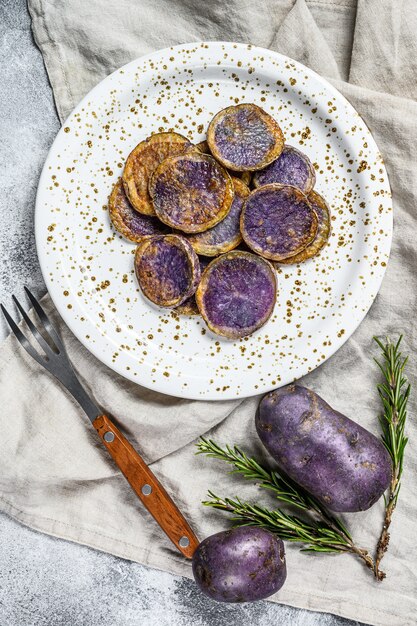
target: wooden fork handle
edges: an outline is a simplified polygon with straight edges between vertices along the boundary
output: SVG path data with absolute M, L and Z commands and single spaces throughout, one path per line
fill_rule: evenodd
M 186 520 L 164 488 L 138 453 L 109 418 L 105 415 L 100 415 L 94 420 L 93 425 L 108 451 L 136 494 L 159 525 L 180 552 L 187 558 L 191 558 L 199 543 L 197 538 Z

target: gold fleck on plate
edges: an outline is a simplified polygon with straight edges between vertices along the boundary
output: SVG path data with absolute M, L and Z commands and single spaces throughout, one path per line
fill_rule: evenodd
M 388 262 L 392 233 L 392 206 L 390 189 L 385 165 L 367 126 L 346 99 L 329 83 L 304 66 L 274 52 L 244 44 L 211 42 L 179 45 L 135 60 L 107 77 L 88 94 L 64 123 L 47 157 L 38 188 L 35 222 L 37 248 L 44 279 L 57 309 L 74 334 L 102 362 L 125 377 L 148 388 L 179 397 L 216 400 L 244 397 L 267 391 L 297 379 L 327 360 L 347 339 L 362 321 L 378 291 Z M 196 143 L 204 140 L 207 127 L 213 116 L 224 107 L 250 101 L 262 107 L 278 121 L 289 144 L 305 152 L 315 166 L 317 181 L 314 189 L 325 198 L 331 209 L 331 238 L 320 255 L 301 264 L 278 267 L 278 293 L 275 309 L 268 323 L 250 337 L 231 342 L 211 334 L 199 316 L 185 317 L 149 304 L 139 291 L 133 269 L 135 246 L 112 229 L 106 206 L 112 186 L 122 173 L 125 160 L 133 148 L 153 132 L 176 131 Z

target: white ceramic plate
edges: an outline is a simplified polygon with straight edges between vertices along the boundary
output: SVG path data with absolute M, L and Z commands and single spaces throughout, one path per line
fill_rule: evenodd
M 311 371 L 333 354 L 359 325 L 377 294 L 388 260 L 392 231 L 391 195 L 386 170 L 376 144 L 360 116 L 336 89 L 309 69 L 277 53 L 247 45 L 217 42 L 188 44 L 166 49 L 132 62 L 110 75 L 92 90 L 69 117 L 58 134 L 45 163 L 38 190 L 35 223 L 37 247 L 43 275 L 53 301 L 73 333 L 101 361 L 129 379 L 151 389 L 186 398 L 223 399 L 249 396 L 281 386 Z M 134 246 L 113 231 L 105 208 L 111 187 L 121 173 L 125 159 L 134 146 L 153 132 L 175 130 L 197 142 L 203 139 L 209 121 L 221 108 L 240 102 L 255 102 L 275 117 L 281 125 L 287 142 L 303 150 L 317 166 L 316 190 L 326 198 L 332 210 L 332 237 L 320 256 L 298 266 L 283 266 L 278 271 L 279 292 L 271 321 L 252 336 L 233 343 L 211 334 L 200 317 L 179 317 L 165 309 L 157 309 L 144 300 L 137 286 L 133 270 Z

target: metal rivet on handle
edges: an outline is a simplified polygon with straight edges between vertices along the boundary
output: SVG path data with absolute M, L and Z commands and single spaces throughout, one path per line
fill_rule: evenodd
M 106 442 L 110 442 L 109 443 L 114 441 L 115 437 L 114 433 L 110 431 L 108 431 L 104 434 L 103 438 Z
M 148 484 L 144 484 L 141 490 L 144 496 L 145 495 L 150 495 L 152 492 L 152 487 Z
M 190 545 L 190 541 L 188 537 L 186 536 L 182 536 L 179 541 L 179 546 L 185 548 L 189 546 Z

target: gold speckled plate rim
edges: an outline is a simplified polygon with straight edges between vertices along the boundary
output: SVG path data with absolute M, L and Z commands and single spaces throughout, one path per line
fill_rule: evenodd
M 377 146 L 368 128 L 354 108 L 338 90 L 312 70 L 278 53 L 250 45 L 227 42 L 195 42 L 164 49 L 139 58 L 127 64 L 107 77 L 91 90 L 70 115 L 60 130 L 49 152 L 40 178 L 36 200 L 35 219 L 35 233 L 37 250 L 42 273 L 49 292 L 62 318 L 74 334 L 92 354 L 112 369 L 132 381 L 159 392 L 189 399 L 220 400 L 242 398 L 263 393 L 297 379 L 311 371 L 335 353 L 351 335 L 365 317 L 380 287 L 385 271 L 391 247 L 393 221 L 392 217 L 391 196 L 387 173 Z M 270 373 L 267 381 L 256 369 L 240 371 L 241 383 L 227 386 L 228 374 L 222 375 L 223 380 L 201 380 L 192 365 L 184 387 L 184 379 L 178 380 L 172 368 L 167 377 L 149 378 L 149 365 L 138 364 L 137 371 L 133 372 L 122 360 L 112 359 L 111 346 L 105 347 L 102 340 L 103 333 L 90 325 L 89 329 L 95 341 L 86 338 L 84 328 L 75 317 L 74 310 L 78 303 L 69 306 L 54 283 L 51 263 L 47 258 L 45 228 L 47 222 L 44 211 L 51 169 L 53 169 L 57 149 L 69 139 L 65 130 L 88 103 L 98 97 L 102 98 L 109 93 L 116 77 L 149 63 L 153 63 L 176 56 L 193 54 L 197 50 L 206 54 L 226 56 L 225 50 L 248 62 L 249 71 L 256 71 L 256 65 L 247 58 L 258 56 L 275 66 L 274 71 L 279 78 L 277 67 L 293 68 L 295 72 L 304 73 L 306 79 L 313 81 L 322 88 L 328 97 L 344 107 L 346 112 L 352 116 L 352 124 L 365 134 L 370 154 L 373 154 L 384 174 L 381 184 L 383 197 L 378 199 L 385 238 L 382 248 L 378 253 L 378 258 L 383 260 L 372 280 L 372 286 L 361 292 L 360 304 L 363 310 L 351 316 L 346 309 L 342 330 L 332 335 L 332 340 L 317 360 L 307 359 L 285 372 Z M 269 368 L 279 368 L 279 361 L 269 364 Z M 211 337 L 213 346 L 219 344 L 218 337 Z M 109 192 L 113 183 L 109 177 L 108 186 Z M 227 60 L 224 66 L 230 70 L 231 66 Z M 318 192 L 326 194 L 317 183 Z M 184 370 L 183 363 L 179 362 L 178 368 Z M 130 150 L 126 146 L 126 157 Z M 358 308 L 359 299 L 354 307 Z

